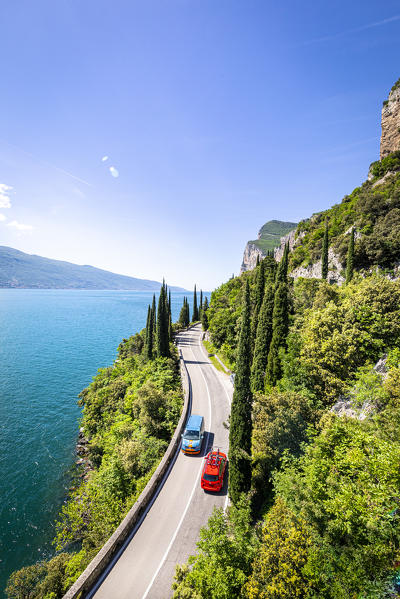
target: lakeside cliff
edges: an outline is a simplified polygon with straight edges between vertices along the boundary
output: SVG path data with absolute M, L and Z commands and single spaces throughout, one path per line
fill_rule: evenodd
M 240 453 L 230 450 L 229 493 L 235 498 L 228 514 L 220 510 L 211 518 L 198 543 L 198 552 L 176 570 L 174 599 L 212 596 L 217 580 L 219 596 L 248 599 L 319 598 L 327 599 L 372 598 L 392 599 L 400 597 L 399 555 L 400 539 L 400 444 L 398 434 L 400 423 L 400 280 L 396 280 L 400 261 L 400 154 L 395 135 L 387 146 L 383 158 L 371 165 L 369 179 L 333 207 L 311 216 L 282 238 L 281 246 L 254 267 L 223 284 L 213 292 L 208 315 L 210 340 L 216 353 L 227 356 L 236 373 L 230 424 L 240 436 Z M 234 575 L 224 576 L 228 568 Z
M 268 252 L 272 252 L 280 243 L 281 237 L 285 235 L 296 227 L 297 223 L 272 220 L 264 224 L 258 232 L 258 237 L 256 240 L 248 241 L 245 248 L 240 273 L 255 268 L 258 259 L 262 259 L 266 256 Z

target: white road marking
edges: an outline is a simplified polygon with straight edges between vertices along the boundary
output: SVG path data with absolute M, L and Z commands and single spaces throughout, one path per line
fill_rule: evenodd
M 187 512 L 191 502 L 195 491 L 198 485 L 198 481 L 203 467 L 203 460 L 202 462 L 189 498 L 184 511 L 172 537 L 170 542 L 162 558 L 157 569 L 154 574 L 146 590 L 141 599 L 146 599 L 157 576 L 163 565 L 174 542 L 182 524 Z M 211 399 L 209 390 L 207 382 L 201 369 L 199 368 L 206 386 L 207 393 L 208 397 L 209 409 L 209 429 L 211 429 L 212 419 L 211 403 Z M 192 353 L 195 361 L 197 361 L 192 348 L 190 347 Z M 207 432 L 207 446 L 208 444 L 209 432 Z
M 208 355 L 206 356 L 206 352 L 205 351 L 204 346 L 201 342 L 201 336 L 199 336 L 199 346 L 202 352 L 206 357 L 207 357 L 208 361 L 213 367 L 212 371 L 213 371 L 216 378 L 217 378 L 218 382 L 220 382 L 216 373 L 216 372 L 215 368 L 210 360 L 209 361 Z M 227 391 L 225 385 L 222 385 L 226 395 L 229 407 L 230 405 L 231 407 L 231 400 Z
M 212 362 L 209 360 L 208 355 L 206 356 L 206 352 L 205 351 L 204 346 L 201 342 L 201 336 L 199 336 L 199 346 L 201 350 L 203 353 L 207 358 L 210 364 L 213 366 Z M 227 493 L 224 504 L 223 509 L 224 512 L 226 512 L 228 506 L 229 500 L 229 494 Z M 222 385 L 226 395 L 229 407 L 230 405 L 231 407 L 231 400 L 225 386 L 226 385 Z M 221 384 L 218 377 L 216 371 L 214 366 L 212 370 L 220 385 Z
M 180 442 L 174 455 L 153 496 L 139 519 L 125 541 L 101 574 L 86 595 L 87 599 L 91 599 L 99 589 L 133 538 L 156 500 L 168 478 L 171 470 L 175 463 L 180 451 Z M 191 412 L 192 400 L 191 383 L 189 374 L 185 363 L 187 375 L 189 380 L 189 413 Z M 182 351 L 180 349 L 180 355 L 183 361 Z

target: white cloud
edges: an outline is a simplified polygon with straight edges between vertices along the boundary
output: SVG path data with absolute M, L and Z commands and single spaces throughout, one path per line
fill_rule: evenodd
M 110 166 L 109 169 L 111 174 L 114 178 L 118 178 L 119 176 L 119 172 L 114 166 Z
M 30 231 L 34 228 L 33 227 L 32 225 L 22 224 L 15 220 L 14 220 L 7 224 L 7 226 L 12 227 L 18 230 L 19 231 Z
M 10 208 L 11 206 L 11 202 L 9 196 L 9 191 L 13 189 L 12 187 L 5 184 L 0 184 L 0 208 Z
M 8 218 L 6 216 L 0 213 L 0 221 L 4 221 Z
M 101 162 L 104 162 L 108 160 L 108 156 L 106 155 L 104 156 L 103 156 L 101 160 L 103 161 Z

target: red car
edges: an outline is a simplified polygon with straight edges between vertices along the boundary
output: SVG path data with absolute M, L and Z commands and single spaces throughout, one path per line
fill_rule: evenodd
M 209 452 L 207 456 L 206 456 L 201 478 L 201 488 L 207 491 L 213 491 L 217 492 L 222 489 L 225 470 L 227 463 L 227 456 L 217 449 Z

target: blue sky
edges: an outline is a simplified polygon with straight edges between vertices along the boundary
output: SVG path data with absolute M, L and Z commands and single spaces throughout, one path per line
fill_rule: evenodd
M 255 237 L 262 224 L 271 219 L 298 221 L 337 202 L 365 179 L 369 164 L 379 156 L 380 118 L 382 102 L 400 75 L 400 4 L 396 1 L 288 1 L 280 3 L 263 0 L 96 0 L 4 0 L 0 6 L 2 33 L 0 40 L 1 85 L 0 105 L 0 244 L 48 257 L 97 266 L 123 274 L 159 280 L 191 288 L 195 282 L 204 289 L 212 289 L 238 271 L 246 241 Z

